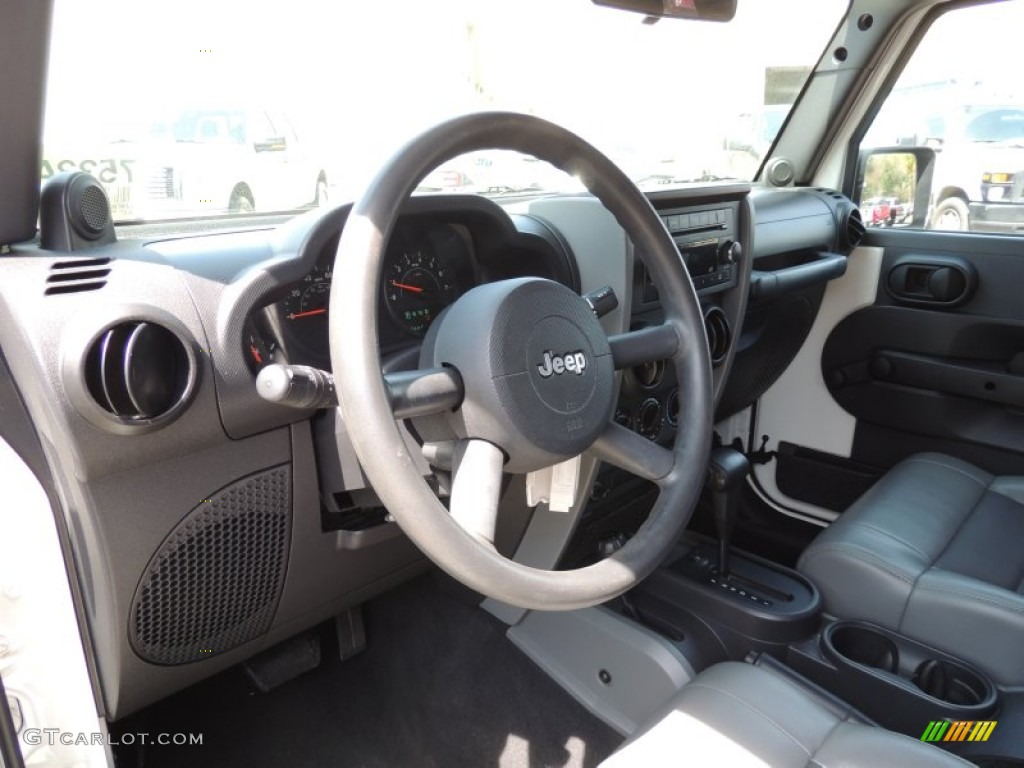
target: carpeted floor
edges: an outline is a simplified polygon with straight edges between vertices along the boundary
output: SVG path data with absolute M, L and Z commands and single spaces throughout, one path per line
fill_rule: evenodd
M 114 725 L 116 732 L 203 733 L 203 745 L 119 749 L 118 768 L 160 768 L 167 765 L 194 768 L 316 768 L 357 766 L 537 768 L 551 766 L 593 767 L 610 754 L 623 739 L 586 711 L 504 638 L 504 625 L 441 587 L 440 579 L 428 575 L 366 605 L 364 615 L 368 640 L 368 650 L 345 663 L 327 657 L 321 667 L 266 694 L 252 693 L 240 669 L 230 670 Z

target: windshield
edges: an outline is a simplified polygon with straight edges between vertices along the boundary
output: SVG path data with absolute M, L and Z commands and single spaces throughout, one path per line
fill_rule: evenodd
M 536 114 L 572 129 L 606 153 L 643 189 L 669 188 L 685 182 L 752 178 L 845 8 L 843 0 L 741 1 L 735 21 L 722 24 L 664 19 L 653 23 L 636 14 L 596 6 L 587 0 L 390 0 L 386 3 L 324 3 L 317 0 L 293 0 L 263 14 L 250 3 L 183 0 L 165 4 L 132 0 L 56 1 L 42 177 L 76 169 L 93 173 L 106 188 L 116 221 L 190 218 L 297 210 L 355 198 L 382 162 L 416 132 L 454 115 L 485 109 L 508 109 Z M 424 178 L 419 192 L 471 192 L 507 198 L 578 189 L 580 184 L 533 158 L 493 151 L 457 158 Z
M 1024 110 L 1016 109 L 995 109 L 976 118 L 969 123 L 965 131 L 965 138 L 969 141 L 998 142 L 1017 141 L 1024 139 Z

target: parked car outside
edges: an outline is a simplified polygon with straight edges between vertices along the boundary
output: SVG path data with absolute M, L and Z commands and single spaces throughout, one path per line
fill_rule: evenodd
M 112 214 L 116 220 L 143 220 L 259 212 L 286 211 L 328 203 L 328 175 L 319 160 L 300 140 L 284 112 L 260 108 L 200 107 L 178 110 L 127 136 L 115 135 L 106 143 L 72 142 L 46 148 L 41 174 L 43 181 L 58 172 L 80 170 L 92 173 L 103 185 L 111 201 Z

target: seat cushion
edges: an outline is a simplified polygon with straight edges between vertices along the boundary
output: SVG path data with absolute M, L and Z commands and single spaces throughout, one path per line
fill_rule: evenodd
M 869 621 L 914 638 L 974 663 L 1003 685 L 1024 685 L 1024 600 L 1024 478 L 995 477 L 963 461 L 939 454 L 918 454 L 898 464 L 812 542 L 800 558 L 797 568 L 814 581 L 823 597 L 826 612 L 839 618 Z
M 829 768 L 833 766 L 866 767 L 967 766 L 971 764 L 930 744 L 879 728 L 854 722 L 830 710 L 797 685 L 766 669 L 737 662 L 726 662 L 710 667 L 688 683 L 654 720 L 631 737 L 623 747 L 602 764 L 602 768 L 620 768 L 692 765 L 719 765 L 733 767 L 760 766 Z

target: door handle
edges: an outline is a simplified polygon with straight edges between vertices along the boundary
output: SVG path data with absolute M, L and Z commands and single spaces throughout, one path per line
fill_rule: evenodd
M 955 307 L 967 301 L 973 294 L 977 284 L 977 273 L 971 262 L 955 257 L 930 255 L 926 256 L 904 256 L 891 265 L 887 273 L 886 287 L 890 295 L 900 303 L 941 307 Z

